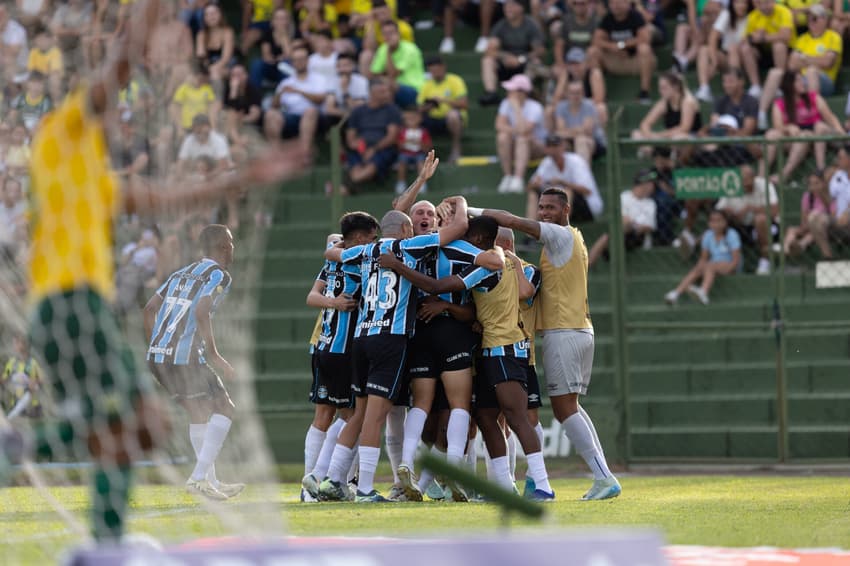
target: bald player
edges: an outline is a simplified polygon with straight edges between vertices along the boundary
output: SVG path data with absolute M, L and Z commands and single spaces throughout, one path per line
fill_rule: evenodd
M 518 217 L 505 211 L 471 208 L 469 214 L 491 216 L 502 226 L 522 231 L 543 243 L 540 261 L 542 282 L 538 298 L 539 304 L 536 328 L 542 335 L 543 363 L 550 401 L 555 418 L 562 423 L 563 430 L 594 474 L 594 483 L 581 499 L 588 500 L 600 500 L 619 496 L 622 487 L 609 469 L 594 426 L 588 414 L 579 404 L 579 395 L 585 395 L 590 381 L 594 347 L 594 336 L 587 299 L 587 249 L 581 232 L 569 224 L 570 204 L 567 194 L 561 189 L 549 188 L 542 192 L 538 205 L 538 221 Z

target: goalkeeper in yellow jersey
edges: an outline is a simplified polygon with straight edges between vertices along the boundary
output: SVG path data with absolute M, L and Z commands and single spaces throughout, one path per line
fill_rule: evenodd
M 121 211 L 145 215 L 179 207 L 219 202 L 227 193 L 241 187 L 280 181 L 306 168 L 306 153 L 293 146 L 272 148 L 239 171 L 203 184 L 164 188 L 133 181 L 121 188 L 110 167 L 103 126 L 103 115 L 117 106 L 118 92 L 128 84 L 132 66 L 141 61 L 159 12 L 158 0 L 140 0 L 134 4 L 131 24 L 110 50 L 110 58 L 96 76 L 80 86 L 43 121 L 33 141 L 31 166 L 32 240 L 30 305 L 32 309 L 31 331 L 34 354 L 44 362 L 45 377 L 56 403 L 59 419 L 58 429 L 37 432 L 35 442 L 36 453 L 43 458 L 53 456 L 59 448 L 70 448 L 75 456 L 94 459 L 92 502 L 93 535 L 99 541 L 117 541 L 121 538 L 128 497 L 131 461 L 165 435 L 165 421 L 150 399 L 151 380 L 139 372 L 110 307 L 114 292 L 112 223 Z M 5 426 L 0 432 L 0 473 L 22 454 L 19 438 Z

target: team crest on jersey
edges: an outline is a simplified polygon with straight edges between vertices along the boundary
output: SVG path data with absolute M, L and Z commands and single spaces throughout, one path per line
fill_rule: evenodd
M 328 391 L 326 386 L 320 386 L 317 391 L 317 395 L 319 399 L 327 399 L 328 397 Z

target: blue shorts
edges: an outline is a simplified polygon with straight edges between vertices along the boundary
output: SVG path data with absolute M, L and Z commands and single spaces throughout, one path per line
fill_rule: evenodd
M 387 148 L 385 149 L 376 151 L 369 161 L 376 166 L 379 175 L 387 172 L 396 161 L 397 153 L 394 148 Z M 347 150 L 347 164 L 350 167 L 366 163 L 363 158 L 358 152 Z
M 414 167 L 421 163 L 425 161 L 425 155 L 421 153 L 415 154 L 410 154 L 400 153 L 397 161 L 399 164 L 403 164 Z

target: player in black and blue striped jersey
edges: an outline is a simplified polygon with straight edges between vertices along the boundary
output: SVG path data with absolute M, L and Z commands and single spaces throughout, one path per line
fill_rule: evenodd
M 214 463 L 231 427 L 234 405 L 219 375 L 212 369 L 214 365 L 228 381 L 233 379 L 234 369 L 218 352 L 212 327 L 213 314 L 231 288 L 231 276 L 226 270 L 233 261 L 234 247 L 232 234 L 226 226 L 215 224 L 204 227 L 200 235 L 204 257 L 172 274 L 147 303 L 144 313 L 145 331 L 150 338 L 147 360 L 152 373 L 172 398 L 186 410 L 190 417 L 189 436 L 198 461 L 187 483 L 187 489 L 214 499 L 224 499 L 235 496 L 245 488 L 244 484 L 224 484 L 215 477 Z
M 482 358 L 478 368 L 475 391 L 476 419 L 493 459 L 493 467 L 499 471 L 497 480 L 508 489 L 512 489 L 503 434 L 497 422 L 500 411 L 504 414 L 509 425 L 516 434 L 528 458 L 531 489 L 528 496 L 537 499 L 554 499 L 549 483 L 539 441 L 527 418 L 526 368 L 529 356 L 528 343 L 520 322 L 519 303 L 534 295 L 534 288 L 524 275 L 520 259 L 509 253 L 503 272 L 489 273 L 473 266 L 462 273 L 436 280 L 415 271 L 388 254 L 381 257 L 381 264 L 394 270 L 428 293 L 437 294 L 472 287 L 476 308 L 476 316 L 484 331 L 482 342 Z M 482 217 L 471 220 L 467 239 L 482 248 L 492 247 L 498 231 L 498 223 Z
M 438 233 L 414 237 L 410 217 L 398 211 L 389 211 L 381 221 L 382 239 L 377 243 L 343 250 L 339 248 L 326 250 L 326 259 L 360 264 L 363 284 L 354 346 L 355 380 L 352 387 L 356 396 L 355 413 L 339 438 L 332 460 L 327 480 L 320 487 L 320 496 L 329 499 L 339 499 L 342 493 L 340 484 L 343 472 L 353 459 L 353 447 L 358 438 L 356 423 L 360 424 L 360 465 L 357 501 L 386 501 L 373 488 L 374 472 L 378 462 L 381 427 L 400 390 L 407 356 L 408 339 L 413 333 L 416 314 L 416 291 L 410 282 L 379 266 L 378 257 L 383 253 L 391 253 L 412 267 L 428 253 L 459 238 L 467 230 L 466 203 L 464 197 L 453 197 L 444 201 L 453 211 L 451 218 Z
M 327 260 L 307 297 L 306 305 L 322 309 L 320 329 L 313 355 L 313 383 L 309 399 L 315 406 L 314 418 L 305 438 L 305 475 L 302 481 L 302 500 L 309 501 L 318 499 L 319 479 L 325 477 L 338 436 L 353 412 L 352 375 L 352 343 L 361 291 L 360 266 Z M 379 227 L 377 220 L 365 212 L 349 212 L 340 219 L 341 242 L 345 249 L 375 241 Z M 335 413 L 339 418 L 334 421 Z

